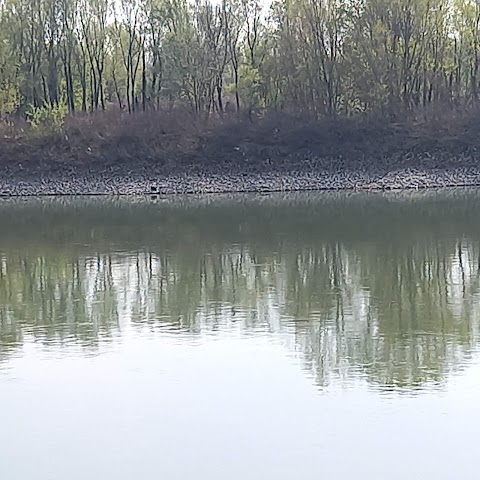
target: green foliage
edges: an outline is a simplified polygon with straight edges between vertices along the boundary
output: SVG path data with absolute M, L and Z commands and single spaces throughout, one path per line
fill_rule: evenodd
M 285 108 L 319 116 L 373 112 L 395 117 L 407 114 L 421 107 L 470 104 L 480 97 L 480 0 L 277 0 L 268 8 L 262 0 L 200 0 L 193 2 L 185 0 L 64 0 L 37 0 L 33 1 L 3 0 L 0 10 L 0 114 L 25 110 L 28 105 L 64 105 L 69 112 L 104 109 L 113 103 L 131 112 L 141 107 L 179 104 L 188 105 L 195 113 L 209 115 L 218 112 L 219 97 L 227 92 L 239 94 L 243 108 Z M 58 128 L 58 118 L 52 128 Z
M 240 69 L 240 75 L 239 88 L 242 93 L 242 97 L 248 108 L 253 109 L 253 108 L 262 107 L 261 90 L 261 77 L 258 69 L 249 65 L 242 65 Z
M 37 107 L 31 106 L 27 113 L 28 119 L 33 131 L 42 134 L 54 134 L 61 133 L 67 112 L 67 108 L 64 106 L 58 105 L 60 106 L 49 106 Z

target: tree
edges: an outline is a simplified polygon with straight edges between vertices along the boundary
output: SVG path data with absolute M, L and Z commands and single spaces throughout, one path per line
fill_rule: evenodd
M 134 114 L 139 107 L 159 109 L 163 106 L 186 105 L 195 113 L 206 117 L 224 114 L 224 92 L 234 93 L 237 111 L 243 105 L 250 111 L 258 107 L 288 110 L 316 117 L 371 113 L 390 118 L 406 117 L 424 112 L 476 103 L 479 97 L 480 27 L 480 0 L 276 0 L 268 10 L 260 0 L 195 0 L 33 0 L 0 0 L 0 110 L 24 112 L 31 108 L 65 107 L 70 112 L 104 109 L 112 102 Z

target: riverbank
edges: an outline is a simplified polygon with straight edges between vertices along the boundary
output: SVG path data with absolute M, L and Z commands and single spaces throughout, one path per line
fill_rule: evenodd
M 145 114 L 134 117 L 100 116 L 67 119 L 61 131 L 39 134 L 35 132 L 19 133 L 14 130 L 0 140 L 0 195 L 109 195 L 256 192 L 322 190 L 393 190 L 469 186 L 480 186 L 480 123 L 476 117 L 466 115 L 452 122 L 441 121 L 406 124 L 351 120 L 309 123 L 285 117 L 260 119 L 253 123 L 245 120 L 231 119 L 200 124 L 191 119 Z

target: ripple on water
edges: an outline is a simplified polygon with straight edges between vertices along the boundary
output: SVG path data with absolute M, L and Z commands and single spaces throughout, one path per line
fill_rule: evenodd
M 319 478 L 407 478 L 413 470 L 424 478 L 448 479 L 476 471 L 474 440 L 479 429 L 478 404 L 480 285 L 478 278 L 480 195 L 476 192 L 447 192 L 388 195 L 355 194 L 189 197 L 151 202 L 147 199 L 28 199 L 5 202 L 0 210 L 0 419 L 2 434 L 0 450 L 11 462 L 0 462 L 0 479 L 151 478 L 152 474 L 167 478 Z

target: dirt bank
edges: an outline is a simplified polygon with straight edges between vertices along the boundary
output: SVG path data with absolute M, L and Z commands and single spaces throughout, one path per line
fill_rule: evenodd
M 331 189 L 398 189 L 474 185 L 480 185 L 480 116 L 471 114 L 447 121 L 391 123 L 369 120 L 345 120 L 309 122 L 278 115 L 256 120 L 227 119 L 200 123 L 192 118 L 175 115 L 142 114 L 135 117 L 102 115 L 68 118 L 61 131 L 22 131 L 12 126 L 0 141 L 0 195 L 82 194 L 119 194 L 260 191 Z

